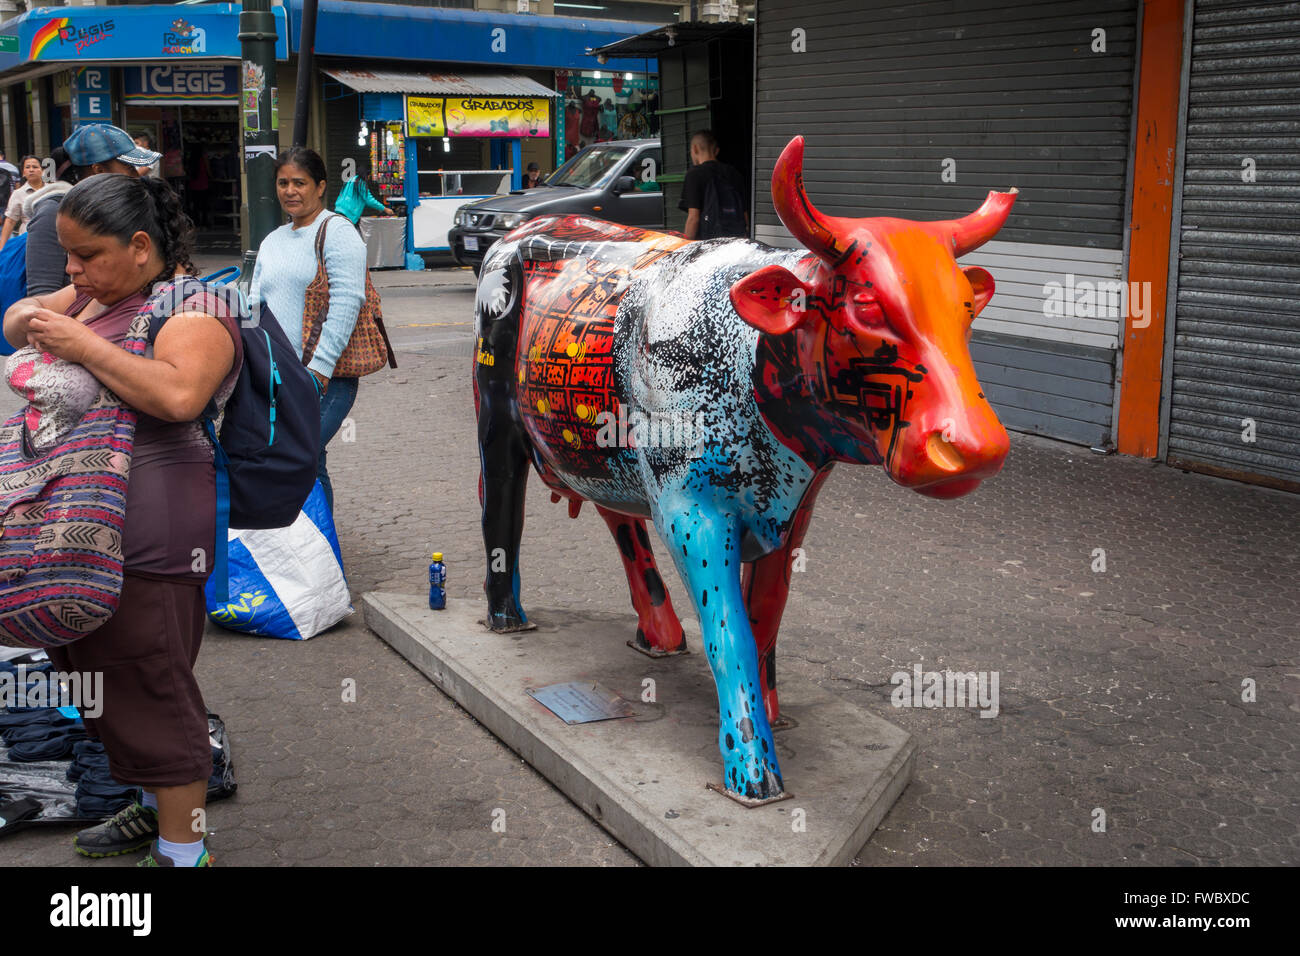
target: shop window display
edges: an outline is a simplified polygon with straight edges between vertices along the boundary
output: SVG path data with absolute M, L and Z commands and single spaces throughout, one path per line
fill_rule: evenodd
M 612 73 L 600 71 L 584 72 L 556 71 L 556 88 L 565 96 L 562 114 L 566 160 L 585 147 L 594 143 L 618 140 L 647 138 L 658 135 L 658 119 L 655 113 L 658 107 L 657 78 L 653 76 Z

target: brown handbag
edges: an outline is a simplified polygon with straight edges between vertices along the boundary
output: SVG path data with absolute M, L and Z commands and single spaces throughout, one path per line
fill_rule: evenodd
M 372 283 L 367 269 L 365 281 L 365 294 L 351 338 L 334 366 L 333 376 L 342 378 L 368 375 L 388 365 L 397 369 L 395 356 L 382 321 L 379 295 Z M 335 217 L 330 216 L 320 225 L 316 240 L 317 273 L 305 292 L 303 319 L 303 364 L 308 365 L 314 355 L 329 308 L 329 282 L 324 260 L 324 246 L 328 222 Z

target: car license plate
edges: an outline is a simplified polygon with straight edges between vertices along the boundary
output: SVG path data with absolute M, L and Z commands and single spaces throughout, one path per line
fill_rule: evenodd
M 464 237 L 464 246 L 467 251 L 477 251 L 479 248 L 478 238 L 474 237 Z

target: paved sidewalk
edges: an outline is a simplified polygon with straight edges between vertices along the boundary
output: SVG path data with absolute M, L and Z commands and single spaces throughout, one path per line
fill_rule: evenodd
M 807 570 L 796 578 L 778 650 L 778 673 L 799 675 L 909 730 L 919 743 L 916 777 L 858 859 L 864 865 L 1062 864 L 1247 865 L 1300 863 L 1300 680 L 1298 676 L 1300 498 L 1015 434 L 1004 472 L 964 500 L 935 502 L 897 488 L 877 469 L 839 467 L 824 490 L 806 542 Z M 224 718 L 232 738 L 240 793 L 209 809 L 218 864 L 374 865 L 422 863 L 636 865 L 630 854 L 361 625 L 359 611 L 347 623 L 305 644 L 244 637 L 210 629 L 198 667 L 209 706 Z M 480 602 L 482 567 L 471 376 L 473 276 L 464 269 L 375 273 L 402 367 L 366 379 L 354 411 L 355 441 L 330 447 L 342 547 L 355 600 L 371 589 L 424 593 L 429 551 L 446 553 L 450 601 Z M 523 549 L 524 603 L 631 611 L 613 541 L 591 508 L 573 522 L 533 479 Z M 1001 712 L 988 720 L 972 709 L 891 707 L 892 673 L 921 669 L 998 672 Z M 0 865 L 86 863 L 71 852 L 69 831 L 28 831 L 0 841 Z M 690 604 L 674 573 L 665 574 L 680 613 Z M 341 701 L 345 678 L 357 680 L 357 702 Z M 1256 702 L 1243 702 L 1245 680 L 1256 683 Z M 1096 548 L 1105 550 L 1105 571 L 1094 571 Z M 0 398 L 6 415 L 20 403 Z

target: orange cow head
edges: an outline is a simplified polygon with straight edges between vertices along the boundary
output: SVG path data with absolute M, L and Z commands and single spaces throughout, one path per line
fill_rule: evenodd
M 740 317 L 765 334 L 761 339 L 787 359 L 767 365 L 767 380 L 755 386 L 769 398 L 763 412 L 783 404 L 799 427 L 777 430 L 788 444 L 819 451 L 805 457 L 882 464 L 895 482 L 929 496 L 947 498 L 963 495 L 1000 470 L 1008 449 L 1008 436 L 977 381 L 969 351 L 970 324 L 994 294 L 993 276 L 981 268 L 957 266 L 956 259 L 989 240 L 1005 222 L 1017 194 L 991 192 L 979 210 L 957 221 L 921 222 L 890 218 L 837 218 L 818 213 L 805 193 L 802 177 L 804 140 L 797 136 L 784 150 L 773 173 L 772 194 L 776 211 L 790 232 L 815 255 L 791 269 L 771 264 L 734 283 L 729 296 Z M 822 422 L 808 441 L 809 410 Z

